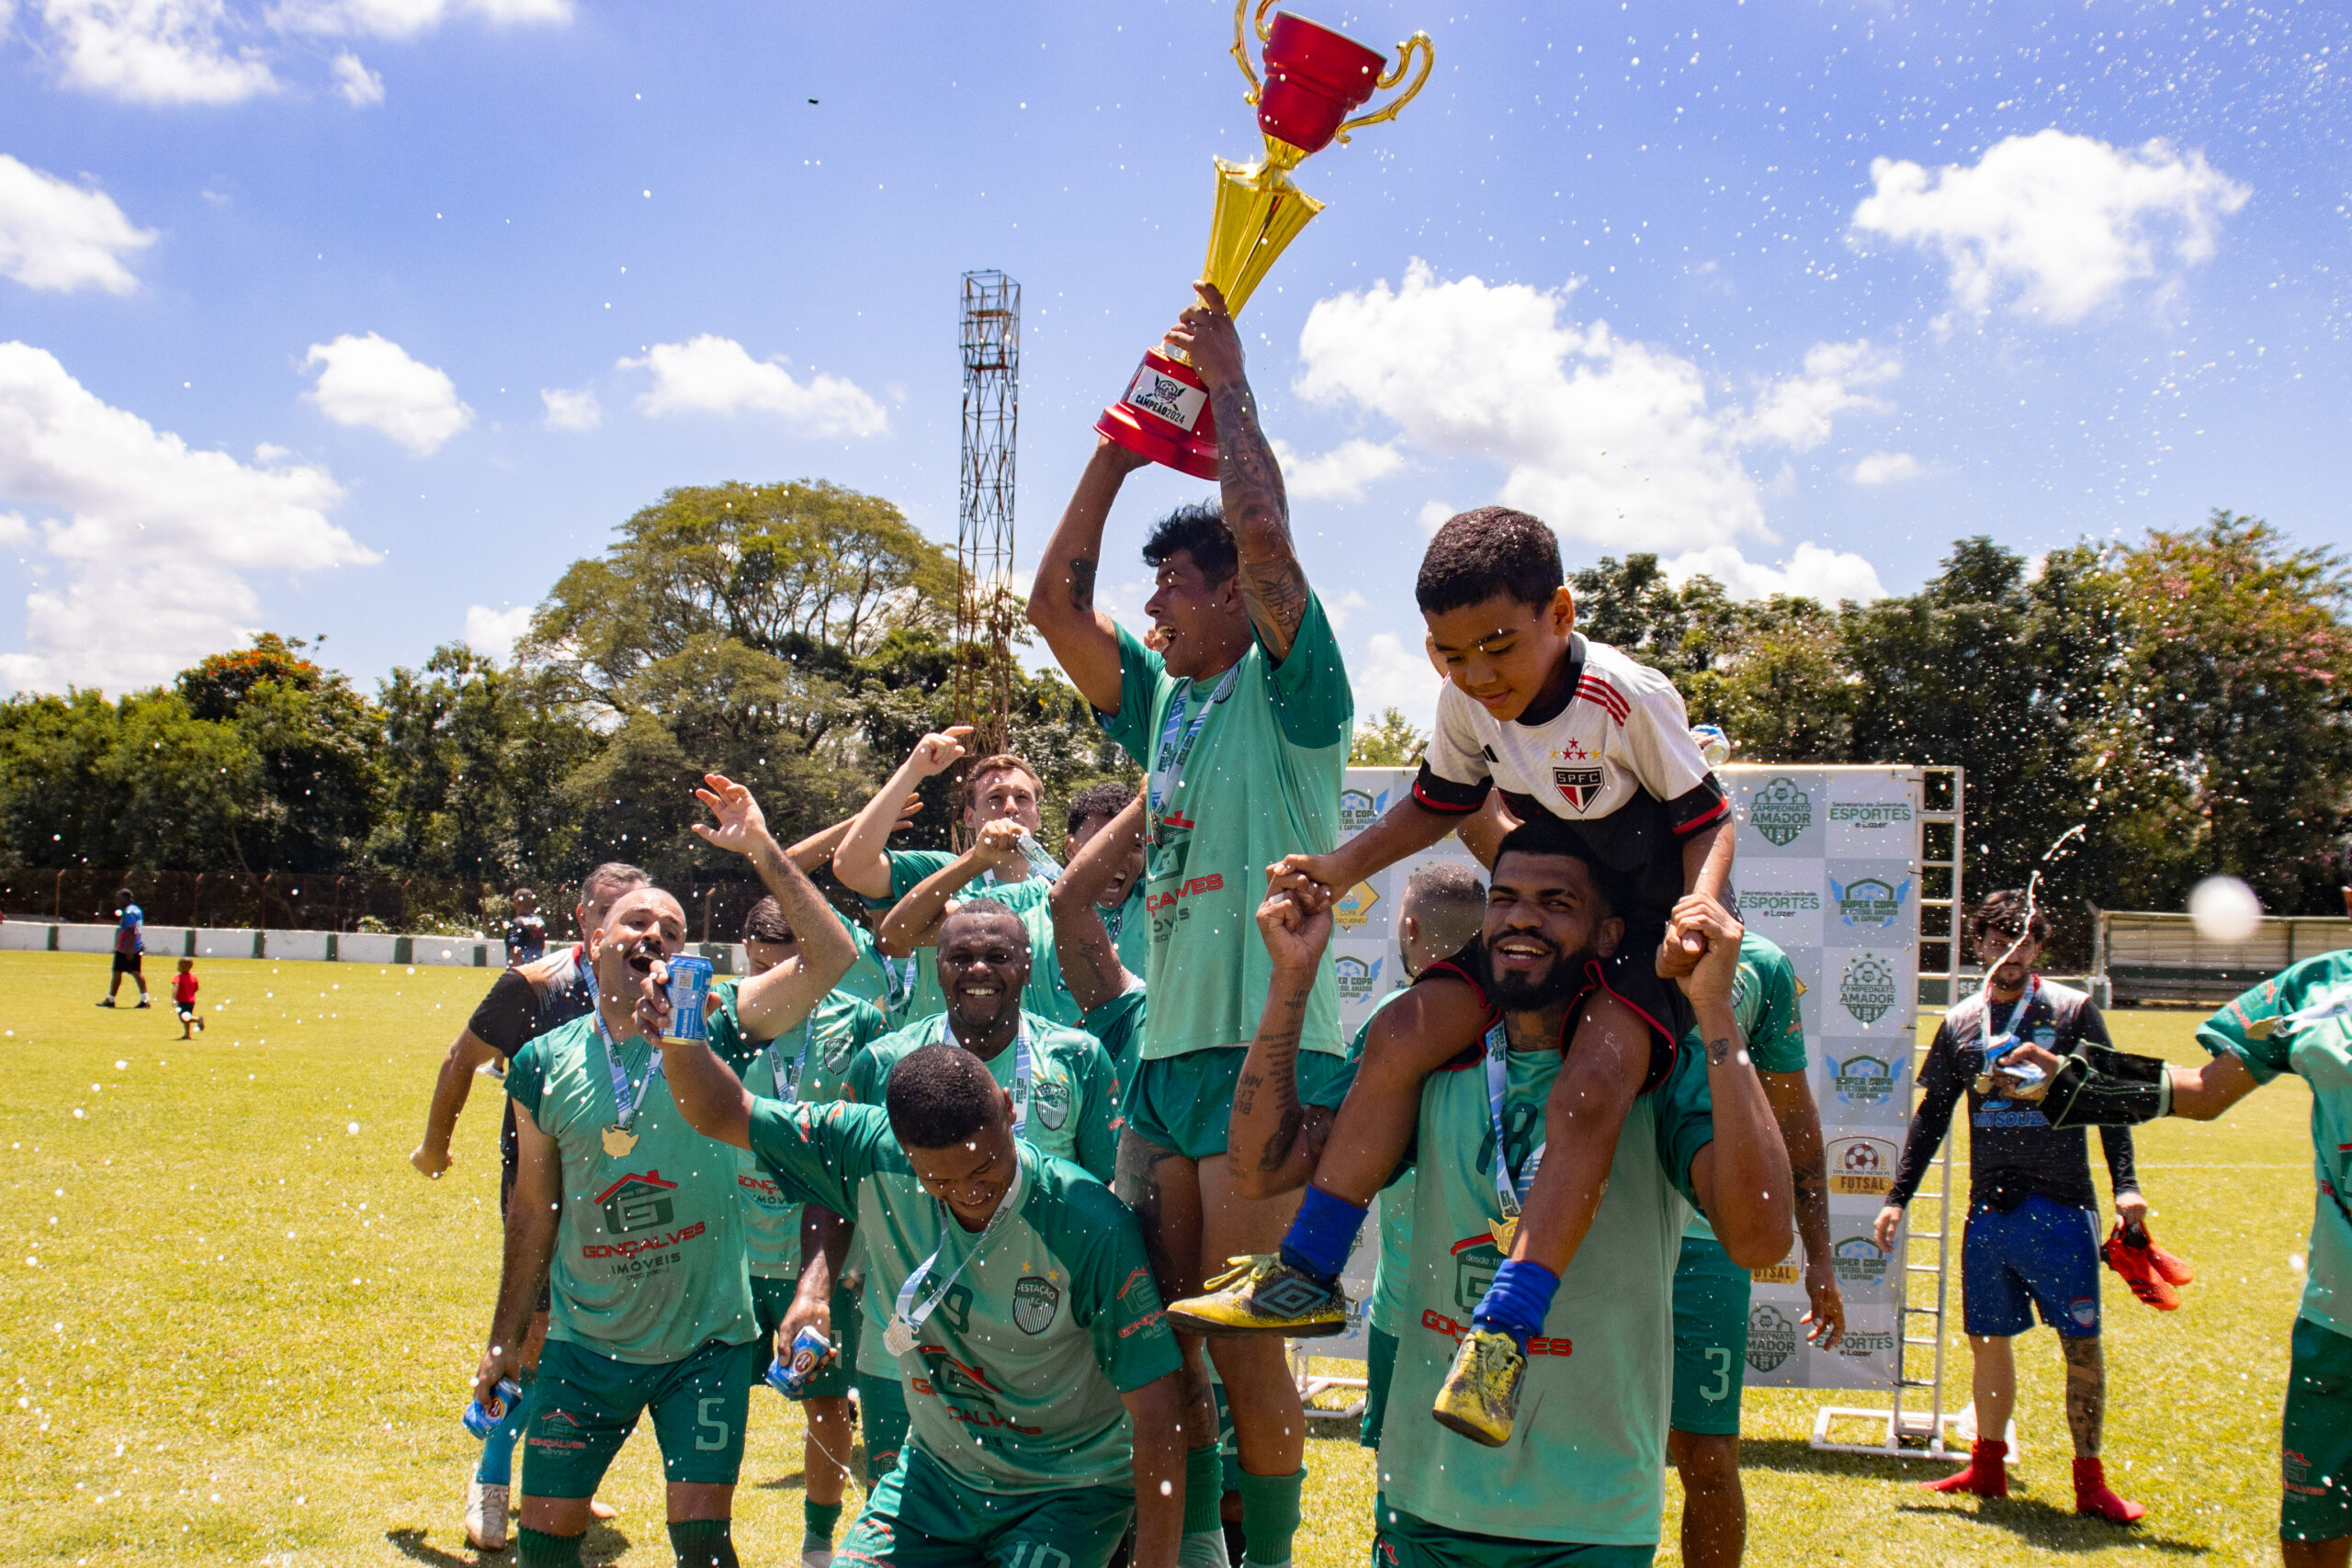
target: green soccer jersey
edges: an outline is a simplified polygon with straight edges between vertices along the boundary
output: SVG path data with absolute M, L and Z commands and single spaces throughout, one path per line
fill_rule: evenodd
M 908 1391 L 913 1441 L 976 1491 L 1007 1495 L 1131 1483 L 1132 1430 L 1121 1397 L 1181 1367 L 1133 1213 L 1091 1175 L 1021 1143 L 1021 1183 L 1005 1200 L 1018 1209 L 991 1234 L 966 1232 L 921 1186 L 880 1106 L 757 1103 L 751 1117 L 751 1145 L 782 1185 L 856 1219 L 869 1267 L 867 1297 L 896 1304 L 908 1276 L 923 1268 L 917 1303 L 952 1276 L 936 1309 L 920 1325 L 915 1348 L 888 1367 Z
M 1148 989 L 1139 983 L 1135 987 L 1086 1014 L 1083 1027 L 1100 1042 L 1112 1061 L 1116 1079 L 1119 1104 L 1122 1108 L 1139 1065 L 1142 1040 L 1148 1015 Z
M 836 987 L 836 993 L 868 1002 L 878 1009 L 886 1008 L 889 989 L 881 959 L 876 949 L 871 932 L 862 924 L 836 911 L 856 951 L 852 967 Z
M 827 1102 L 842 1098 L 848 1068 L 856 1052 L 888 1032 L 887 1020 L 874 1005 L 835 991 L 800 1026 L 770 1043 L 745 1065 L 741 1077 L 753 1095 L 786 1101 Z M 738 1182 L 743 1208 L 751 1275 L 759 1278 L 796 1280 L 799 1275 L 802 1205 L 780 1190 L 753 1155 L 741 1151 Z M 722 1007 L 733 1014 L 735 986 L 721 986 Z
M 2303 1077 L 2312 1093 L 2312 1127 L 2317 1186 L 2306 1280 L 2299 1314 L 2338 1335 L 2352 1336 L 2352 952 L 2335 952 L 2301 962 L 2242 995 L 2199 1027 L 2198 1041 L 2210 1054 L 2236 1055 L 2261 1084 L 2286 1071 Z
M 1352 697 L 1342 659 L 1319 599 L 1311 594 L 1290 653 L 1277 664 L 1255 638 L 1230 675 L 1196 682 L 1170 677 L 1161 659 L 1122 626 L 1117 634 L 1121 656 L 1120 708 L 1101 719 L 1107 732 L 1152 776 L 1168 776 L 1194 719 L 1210 707 L 1177 783 L 1158 805 L 1145 887 L 1152 948 L 1145 976 L 1155 995 L 1141 1055 L 1148 1060 L 1250 1042 L 1272 982 L 1272 963 L 1253 923 L 1269 864 L 1290 852 L 1328 852 L 1337 845 L 1338 803 L 1351 736 Z M 1300 1041 L 1304 1049 L 1343 1055 L 1335 977 L 1327 959 L 1310 998 Z
M 886 996 L 876 1002 L 884 1008 L 893 1026 L 944 1010 L 944 998 L 937 979 L 936 947 L 925 946 L 906 958 L 892 960 L 880 953 L 869 941 L 861 955 L 861 967 L 870 967 L 886 982 Z M 888 898 L 866 901 L 876 911 L 887 911 L 922 882 L 960 857 L 943 851 L 909 850 L 885 852 L 891 880 Z M 1029 910 L 1043 910 L 1050 885 L 1034 875 L 1016 882 L 995 882 L 989 874 L 968 884 L 955 896 L 957 902 L 986 897 L 1003 903 L 1028 924 Z M 1049 1000 L 1054 978 L 1046 978 L 1045 992 L 1039 993 L 1035 953 L 1035 934 L 1032 929 L 1033 976 L 1023 994 L 1024 1006 L 1031 1006 L 1033 997 Z
M 1750 931 L 1742 936 L 1739 964 L 1735 976 L 1732 1000 L 1745 1046 L 1758 1072 L 1803 1073 L 1806 1061 L 1799 999 L 1804 989 L 1785 952 L 1770 939 Z M 1713 1240 L 1715 1235 L 1705 1216 L 1694 1213 L 1685 1235 Z M 1687 1041 L 1698 1043 L 1695 1029 Z
M 638 1109 L 611 1153 L 605 1134 L 619 1122 L 610 1046 L 594 1012 L 530 1041 L 511 1061 L 506 1092 L 560 1148 L 562 1198 L 556 1248 L 549 1272 L 552 1300 L 548 1336 L 635 1365 L 680 1361 L 713 1339 L 739 1345 L 756 1337 L 741 1208 L 737 1193 L 738 1152 L 694 1131 L 674 1103 L 655 1047 L 639 1035 L 618 1044 L 618 1063 Z M 741 1036 L 729 1009 L 710 1018 L 711 1047 L 740 1072 L 757 1052 Z
M 1672 1284 L 1687 1215 L 1691 1160 L 1713 1135 L 1703 1053 L 1684 1050 L 1665 1087 L 1634 1100 L 1617 1142 L 1605 1191 L 1591 1228 L 1563 1277 L 1540 1336 L 1532 1338 L 1515 1431 L 1506 1447 L 1490 1450 L 1448 1431 L 1427 1416 L 1463 1334 L 1501 1260 L 1488 1228 L 1500 1215 L 1485 1061 L 1439 1071 L 1425 1081 L 1419 1122 L 1407 1310 L 1377 1461 L 1384 1492 L 1391 1506 L 1451 1529 L 1517 1540 L 1645 1547 L 1658 1540 L 1673 1342 Z M 1543 1138 L 1544 1102 L 1563 1058 L 1556 1049 L 1508 1052 L 1503 1144 L 1515 1172 Z
M 1093 1036 L 1023 1011 L 1023 1024 L 1029 1039 L 1032 1082 L 1024 1092 L 1017 1082 L 1018 1042 L 1009 1043 L 986 1061 L 997 1083 L 1013 1092 L 1015 1115 L 1023 1119 L 1020 1134 L 1046 1153 L 1073 1161 L 1108 1183 L 1115 1166 L 1117 1081 L 1108 1055 Z M 843 1098 L 865 1104 L 883 1105 L 889 1069 L 911 1051 L 952 1036 L 944 1013 L 920 1020 L 876 1039 L 854 1057 L 846 1074 Z

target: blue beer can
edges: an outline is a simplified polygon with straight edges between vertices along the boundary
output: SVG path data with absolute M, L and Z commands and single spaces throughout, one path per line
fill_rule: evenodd
M 832 1348 L 823 1335 L 811 1325 L 798 1331 L 791 1344 L 789 1359 L 779 1357 L 773 1359 L 766 1374 L 768 1383 L 788 1398 L 802 1398 L 809 1381 L 832 1353 Z
M 707 1043 L 708 1038 L 706 1012 L 711 990 L 713 966 L 709 961 L 697 955 L 683 954 L 668 959 L 666 993 L 672 1014 L 664 1037 L 669 1042 Z
M 462 1412 L 461 1421 L 466 1430 L 478 1439 L 486 1440 L 521 1395 L 520 1386 L 514 1379 L 501 1379 L 487 1404 L 469 1399 Z

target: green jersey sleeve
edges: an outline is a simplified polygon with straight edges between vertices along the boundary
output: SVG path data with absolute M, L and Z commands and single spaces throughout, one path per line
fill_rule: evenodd
M 1081 1071 L 1080 1114 L 1082 1118 L 1077 1149 L 1078 1163 L 1106 1185 L 1114 1179 L 1122 1099 L 1116 1069 L 1106 1049 L 1089 1036 Z
M 1120 705 L 1115 714 L 1097 715 L 1106 733 L 1139 764 L 1148 770 L 1157 739 L 1153 725 L 1173 683 L 1159 655 L 1149 649 L 1123 625 L 1115 627 L 1121 660 Z
M 510 1059 L 504 1083 L 506 1095 L 537 1120 L 540 1110 L 548 1067 L 546 1036 L 542 1035 L 528 1042 Z
M 1747 1048 L 1757 1071 L 1791 1074 L 1805 1071 L 1806 1058 L 1799 1000 L 1799 983 L 1791 961 L 1776 944 L 1752 944 L 1744 939 L 1741 969 L 1756 993 L 1752 1019 L 1748 1008 L 1738 1007 Z
M 2332 988 L 2352 971 L 2346 953 L 2324 954 L 2298 964 L 2246 991 L 2209 1018 L 2197 1031 L 2198 1043 L 2211 1055 L 2233 1055 L 2244 1062 L 2257 1082 L 2266 1084 L 2282 1072 L 2291 1071 L 2291 1034 L 2277 1029 L 2278 1021 L 2301 1010 L 2320 989 Z
M 1671 1183 L 1693 1206 L 1698 1206 L 1690 1171 L 1699 1150 L 1714 1139 L 1711 1098 L 1704 1051 L 1685 1044 L 1664 1088 L 1653 1095 L 1657 1154 Z
M 855 1105 L 837 1101 L 820 1104 L 755 1098 L 750 1116 L 749 1148 L 782 1188 L 804 1201 L 817 1202 L 837 1213 L 855 1213 L 858 1184 L 876 1168 L 876 1150 L 892 1143 L 887 1112 L 878 1107 Z
M 1134 1213 L 1100 1182 L 1072 1179 L 1040 1181 L 1041 1190 L 1025 1207 L 1025 1216 L 1069 1273 L 1071 1320 L 1090 1331 L 1097 1364 L 1120 1393 L 1130 1393 L 1181 1369 L 1182 1359 L 1173 1332 L 1169 1327 Z
M 749 1040 L 736 1011 L 737 984 L 730 983 L 717 989 L 720 1004 L 707 1016 L 707 1026 L 710 1047 L 739 1077 L 763 1048 L 764 1043 Z
M 907 850 L 885 852 L 890 875 L 890 904 L 905 897 L 917 885 L 956 860 L 956 855 L 941 851 Z
M 1317 594 L 1311 591 L 1289 654 L 1276 665 L 1268 650 L 1268 684 L 1283 732 L 1291 744 L 1310 748 L 1327 747 L 1343 741 L 1350 733 L 1353 711 L 1352 692 L 1336 637 Z

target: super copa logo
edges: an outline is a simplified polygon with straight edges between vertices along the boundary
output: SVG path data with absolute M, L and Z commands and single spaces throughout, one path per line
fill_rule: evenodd
M 1864 877 L 1845 885 L 1830 878 L 1830 889 L 1843 924 L 1850 928 L 1883 929 L 1893 927 L 1902 916 L 1904 902 L 1912 886 L 1908 878 L 1898 885 L 1875 877 Z
M 1368 961 L 1350 954 L 1334 959 L 1333 966 L 1340 999 L 1342 1005 L 1363 1001 L 1375 995 L 1385 960 L 1375 959 Z
M 1777 847 L 1785 847 L 1813 825 L 1813 810 L 1809 795 L 1788 777 L 1777 777 L 1767 782 L 1750 799 L 1747 816 L 1748 823 L 1760 836 Z
M 1371 827 L 1386 810 L 1389 799 L 1389 791 L 1374 792 L 1356 788 L 1343 788 L 1340 799 L 1340 829 L 1342 835 L 1353 834 Z
M 1894 1069 L 1887 1060 L 1866 1055 L 1850 1056 L 1841 1063 L 1824 1055 L 1834 1089 L 1842 1103 L 1859 1107 L 1875 1107 L 1892 1100 L 1895 1087 Z

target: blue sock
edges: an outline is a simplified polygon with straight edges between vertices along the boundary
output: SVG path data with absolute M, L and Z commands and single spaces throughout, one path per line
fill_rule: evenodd
M 525 1381 L 519 1396 L 510 1404 L 503 1419 L 484 1441 L 475 1477 L 482 1484 L 512 1485 L 514 1450 L 530 1417 L 535 1382 Z
M 1507 1260 L 1498 1267 L 1487 1292 L 1473 1314 L 1474 1326 L 1508 1334 L 1523 1352 L 1527 1340 L 1540 1331 L 1559 1283 L 1559 1277 L 1538 1263 L 1521 1260 Z
M 1337 1281 L 1366 1215 L 1368 1205 L 1356 1205 L 1311 1185 L 1306 1188 L 1298 1212 L 1280 1248 L 1283 1260 L 1291 1267 L 1328 1283 Z

